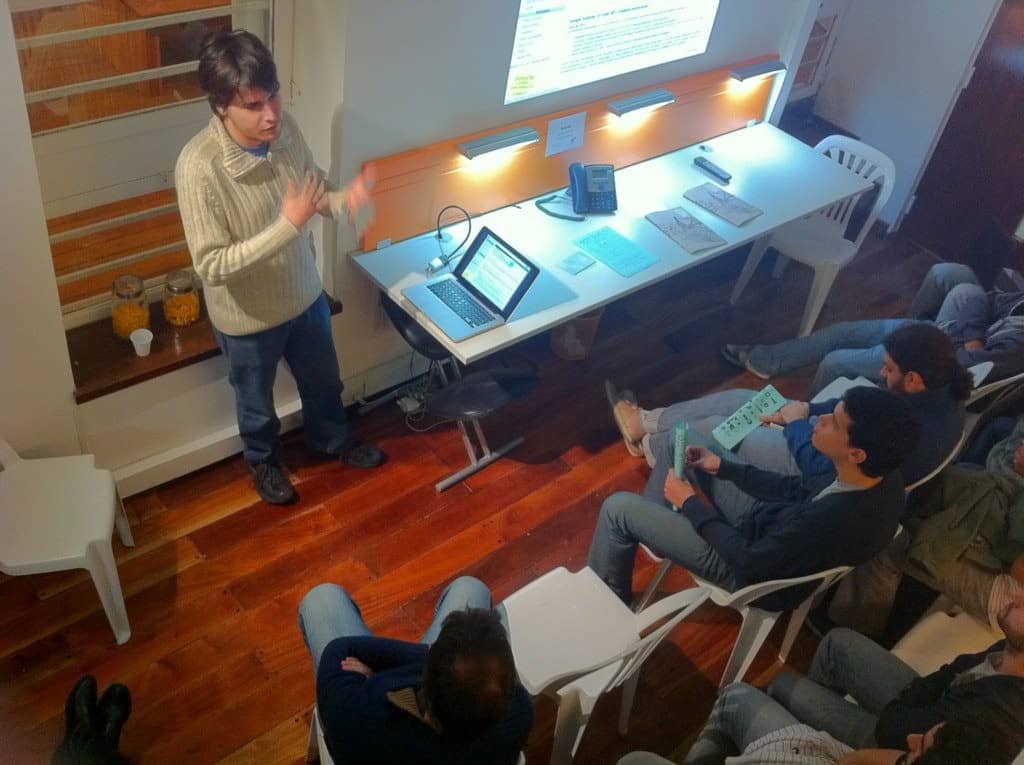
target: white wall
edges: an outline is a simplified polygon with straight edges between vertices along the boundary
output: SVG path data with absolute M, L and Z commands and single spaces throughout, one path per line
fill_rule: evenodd
M 0 79 L 0 144 L 5 190 L 0 201 L 0 228 L 5 240 L 0 255 L 0 350 L 5 364 L 0 379 L 0 434 L 18 450 L 29 455 L 52 455 L 77 453 L 78 443 L 74 417 L 73 384 L 61 317 L 28 121 L 13 39 L 13 33 L 7 0 L 0 0 L 0 71 L 8 74 Z
M 936 3 L 932 0 L 855 0 L 846 11 L 825 80 L 818 94 L 815 112 L 891 156 L 897 169 L 894 193 L 880 215 L 892 227 L 897 227 L 960 91 L 964 77 L 987 33 L 1000 0 L 978 0 Z

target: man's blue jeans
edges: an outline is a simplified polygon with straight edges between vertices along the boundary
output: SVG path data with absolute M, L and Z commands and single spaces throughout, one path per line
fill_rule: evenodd
M 330 642 L 339 637 L 369 636 L 373 634 L 363 619 L 359 607 L 343 588 L 336 584 L 324 583 L 315 587 L 304 597 L 299 609 L 299 626 L 312 657 L 315 674 L 324 650 Z M 441 596 L 437 604 L 433 621 L 420 642 L 427 644 L 433 643 L 440 632 L 445 619 L 451 612 L 472 608 L 489 609 L 493 606 L 490 590 L 479 580 L 472 577 L 460 577 L 451 582 Z
M 342 402 L 342 383 L 332 335 L 330 311 L 326 297 L 323 293 L 304 313 L 282 325 L 250 335 L 232 336 L 216 331 L 216 336 L 229 365 L 229 380 L 235 392 L 237 418 L 246 462 L 253 465 L 274 460 L 278 449 L 280 423 L 275 412 L 273 390 L 278 363 L 284 358 L 296 381 L 302 405 L 305 438 L 309 451 L 320 454 L 340 454 L 352 438 Z
M 883 340 L 898 327 L 921 320 L 932 320 L 938 324 L 955 324 L 966 306 L 983 290 L 970 268 L 957 263 L 941 263 L 931 267 L 914 299 L 910 311 L 911 318 L 869 320 L 841 322 L 814 332 L 809 335 L 772 345 L 756 345 L 749 350 L 749 363 L 757 370 L 771 376 L 782 375 L 816 363 L 819 367 L 812 383 L 812 392 L 816 393 L 837 378 L 863 376 L 877 383 L 880 379 L 880 370 L 884 361 Z M 954 344 L 962 348 L 963 338 L 953 337 Z
M 784 706 L 801 721 L 818 730 L 824 730 L 838 740 L 856 749 L 876 747 L 875 729 L 881 710 L 920 675 L 910 666 L 868 638 L 849 629 L 839 628 L 830 631 L 818 646 L 807 677 L 789 672 L 777 676 L 768 687 L 769 695 Z M 857 703 L 852 703 L 844 698 L 848 693 Z
M 784 707 L 760 690 L 742 682 L 735 682 L 722 689 L 717 698 L 702 732 L 683 762 L 688 763 L 722 762 L 726 756 L 734 753 L 722 751 L 714 734 L 724 735 L 732 742 L 737 752 L 743 752 L 747 746 L 762 737 L 779 729 L 798 724 L 799 720 Z

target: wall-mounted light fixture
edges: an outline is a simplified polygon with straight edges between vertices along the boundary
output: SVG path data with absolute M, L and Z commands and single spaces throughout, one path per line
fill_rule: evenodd
M 735 80 L 742 82 L 746 80 L 757 78 L 786 70 L 785 66 L 781 60 L 775 59 L 736 68 L 730 71 L 730 77 Z
M 505 150 L 540 141 L 540 135 L 535 129 L 528 127 L 519 127 L 459 144 L 459 151 L 465 156 L 470 159 L 486 154 L 501 150 Z
M 676 98 L 673 93 L 665 89 L 656 89 L 638 95 L 612 101 L 607 103 L 608 110 L 613 114 L 620 117 L 628 113 L 640 110 L 650 110 L 676 102 Z

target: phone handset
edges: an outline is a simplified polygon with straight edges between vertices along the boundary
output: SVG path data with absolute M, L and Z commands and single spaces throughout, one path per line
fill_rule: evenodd
M 584 165 L 578 162 L 570 163 L 569 170 L 569 190 L 574 212 L 578 214 L 585 214 L 589 212 L 588 196 L 586 192 L 586 175 Z

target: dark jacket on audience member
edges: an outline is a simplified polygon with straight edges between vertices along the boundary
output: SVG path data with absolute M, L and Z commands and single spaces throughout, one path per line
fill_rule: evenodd
M 456 746 L 416 714 L 413 694 L 419 691 L 428 645 L 368 636 L 337 638 L 327 645 L 321 658 L 317 679 L 317 707 L 328 748 L 334 760 L 345 765 L 395 765 L 401 763 L 424 765 L 514 765 L 532 727 L 534 712 L 529 694 L 517 684 L 509 714 L 479 738 L 467 745 Z M 353 656 L 376 670 L 372 677 L 341 669 L 341 660 Z
M 820 476 L 809 479 L 778 474 L 725 459 L 714 479 L 730 481 L 747 494 L 762 501 L 737 527 L 695 495 L 686 501 L 679 510 L 733 571 L 738 588 L 762 581 L 803 576 L 843 565 L 855 566 L 869 560 L 889 544 L 897 528 L 905 503 L 904 485 L 897 470 L 872 487 L 864 490 L 835 492 L 816 500 L 815 496 L 834 481 L 834 476 Z M 768 595 L 758 601 L 757 606 L 774 611 L 789 610 L 797 606 L 815 587 L 811 584 Z M 700 481 L 707 480 L 706 474 L 698 474 Z
M 959 441 L 964 425 L 964 402 L 955 400 L 950 394 L 948 385 L 935 389 L 904 396 L 910 408 L 912 417 L 921 427 L 921 434 L 917 445 L 905 461 L 901 468 L 905 484 L 910 485 L 925 477 L 942 463 Z M 804 475 L 828 474 L 835 477 L 835 470 L 832 461 L 816 449 L 811 442 L 814 425 L 809 418 L 791 423 L 785 427 L 784 432 L 791 453 Z M 832 412 L 839 398 L 823 402 L 810 404 L 809 417 Z
M 994 290 L 984 295 L 980 294 L 962 302 L 955 321 L 937 324 L 951 336 L 969 339 L 983 339 L 984 349 L 970 351 L 960 347 L 957 351 L 957 359 L 963 366 L 968 367 L 986 361 L 992 361 L 995 367 L 989 377 L 990 382 L 1024 372 L 1024 292 L 1013 292 Z
M 905 749 L 907 735 L 928 730 L 938 723 L 962 717 L 976 721 L 994 736 L 1017 742 L 1017 748 L 1024 746 L 1024 678 L 1005 674 L 985 676 L 956 686 L 951 685 L 958 674 L 978 666 L 990 652 L 1003 650 L 1006 641 L 1000 641 L 982 653 L 962 655 L 933 673 L 915 680 L 881 711 L 874 735 L 880 747 Z

